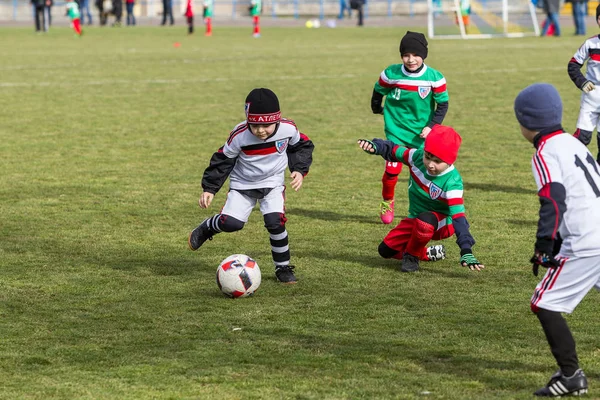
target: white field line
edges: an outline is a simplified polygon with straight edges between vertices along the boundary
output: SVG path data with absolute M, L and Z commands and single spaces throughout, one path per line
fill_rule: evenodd
M 150 79 L 138 80 L 114 79 L 87 81 L 51 82 L 0 82 L 0 87 L 8 88 L 13 87 L 41 87 L 60 86 L 64 87 L 75 86 L 96 86 L 122 84 L 133 84 L 137 85 L 142 84 L 178 84 L 201 83 L 218 82 L 241 81 L 274 80 L 301 80 L 305 81 L 316 80 L 345 79 L 366 77 L 368 75 L 352 74 L 343 74 L 341 75 L 320 75 L 298 76 L 299 75 L 288 76 L 250 77 L 236 77 L 232 78 L 228 77 L 205 78 L 193 79 Z M 481 69 L 476 71 L 472 71 L 471 74 L 495 74 L 523 72 L 564 71 L 564 66 L 555 66 L 553 67 L 517 68 L 491 69 Z

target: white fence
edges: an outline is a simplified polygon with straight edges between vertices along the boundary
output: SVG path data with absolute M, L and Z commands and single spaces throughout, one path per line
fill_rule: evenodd
M 274 18 L 281 17 L 290 17 L 297 18 L 311 16 L 322 18 L 338 16 L 340 9 L 340 1 L 345 1 L 349 4 L 349 0 L 263 0 L 263 15 Z M 364 9 L 366 19 L 369 15 L 378 16 L 386 16 L 390 17 L 399 15 L 406 16 L 423 15 L 427 13 L 427 5 L 426 0 L 367 0 Z M 32 7 L 29 0 L 0 0 L 0 21 L 19 21 L 32 20 Z M 214 17 L 234 19 L 240 17 L 247 16 L 250 0 L 214 0 Z M 136 16 L 156 18 L 162 16 L 163 7 L 162 0 L 136 0 L 134 11 Z M 173 12 L 175 16 L 184 14 L 186 4 L 186 0 L 172 0 Z M 55 14 L 58 18 L 63 18 L 65 0 L 54 0 Z M 198 14 L 202 8 L 203 0 L 194 0 L 194 10 Z M 96 15 L 95 0 L 89 0 L 91 12 Z M 105 9 L 111 9 L 111 1 L 105 0 Z

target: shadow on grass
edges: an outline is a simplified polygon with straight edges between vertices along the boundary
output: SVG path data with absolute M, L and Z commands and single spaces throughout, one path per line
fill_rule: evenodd
M 508 193 L 534 195 L 538 193 L 534 190 L 514 186 L 500 185 L 494 184 L 474 183 L 464 182 L 464 189 L 468 191 L 469 190 L 480 190 L 490 192 L 497 192 Z

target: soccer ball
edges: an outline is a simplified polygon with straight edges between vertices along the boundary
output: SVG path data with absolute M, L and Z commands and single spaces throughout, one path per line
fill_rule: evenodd
M 261 273 L 258 265 L 256 261 L 246 255 L 240 254 L 235 254 L 228 257 L 222 261 L 217 270 L 216 277 L 216 282 L 220 289 L 226 296 L 234 298 L 250 296 L 258 289 L 261 283 Z

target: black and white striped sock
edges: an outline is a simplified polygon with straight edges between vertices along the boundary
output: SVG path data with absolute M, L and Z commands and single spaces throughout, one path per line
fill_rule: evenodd
M 288 239 L 288 233 L 284 226 L 282 226 L 276 230 L 270 230 L 270 242 L 272 250 L 272 255 L 275 266 L 284 266 L 290 264 L 290 253 Z

